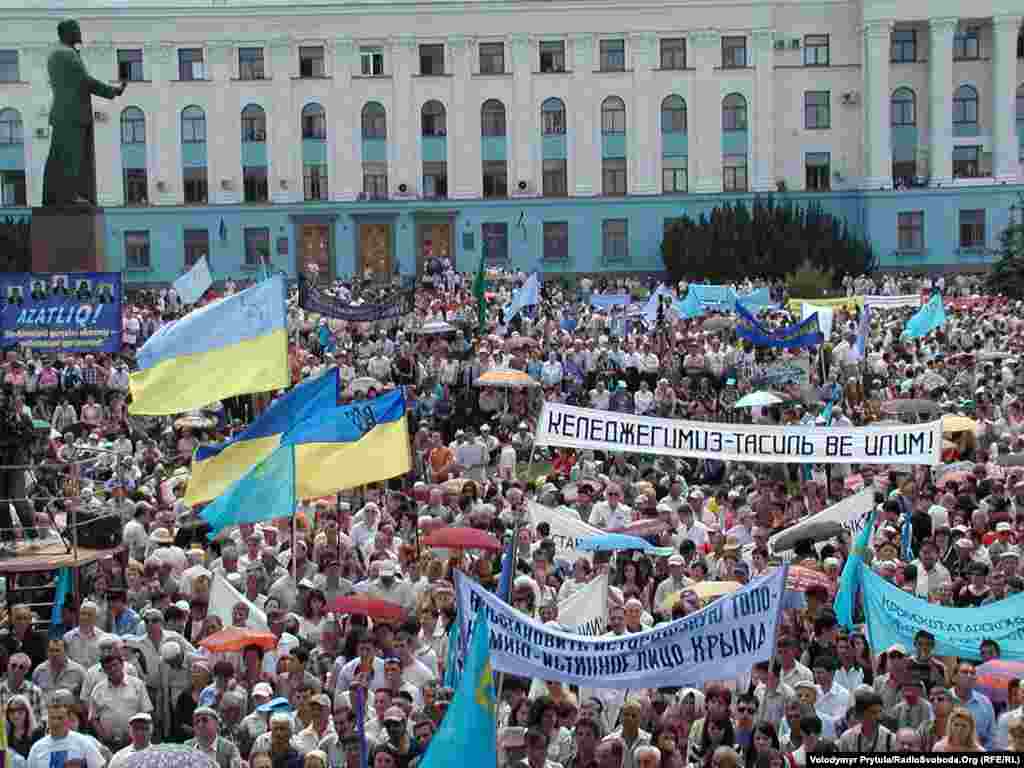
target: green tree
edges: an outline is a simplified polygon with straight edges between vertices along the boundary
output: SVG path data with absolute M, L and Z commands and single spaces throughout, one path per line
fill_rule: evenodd
M 744 203 L 725 203 L 695 219 L 685 215 L 666 231 L 661 247 L 663 261 L 674 282 L 698 274 L 718 283 L 758 275 L 781 277 L 798 272 L 807 264 L 813 269 L 830 274 L 833 282 L 848 273 L 858 275 L 873 271 L 876 262 L 871 243 L 853 233 L 847 221 L 828 213 L 816 202 L 805 207 L 786 202 L 779 203 L 772 196 L 756 196 L 749 207 Z
M 1004 294 L 1014 299 L 1024 299 L 1024 193 L 1011 209 L 1013 213 L 1010 225 L 1000 233 L 999 257 L 986 277 L 986 289 Z

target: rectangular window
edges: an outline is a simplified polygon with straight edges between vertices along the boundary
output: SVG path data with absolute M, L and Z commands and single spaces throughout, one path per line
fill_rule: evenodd
M 807 35 L 804 37 L 803 54 L 804 66 L 828 66 L 830 62 L 829 49 L 829 35 L 825 34 L 819 35 Z
M 385 163 L 378 163 L 368 162 L 363 164 L 363 194 L 368 199 L 387 199 L 388 194 L 387 168 Z
M 184 258 L 186 267 L 191 267 L 205 256 L 208 257 L 210 252 L 209 243 L 209 231 L 206 229 L 184 229 Z
M 916 50 L 916 31 L 911 29 L 894 29 L 891 34 L 891 61 L 894 63 L 908 63 L 917 61 Z
M 419 45 L 420 57 L 420 75 L 443 75 L 445 71 L 444 64 L 444 44 Z
M 805 158 L 806 190 L 825 191 L 830 190 L 830 153 L 808 153 Z
M 306 164 L 304 167 L 303 179 L 304 185 L 304 200 L 309 201 L 326 201 L 328 198 L 328 169 L 326 164 Z
M 955 146 L 953 150 L 953 165 L 952 169 L 954 178 L 978 178 L 981 174 L 980 169 L 981 147 L 977 146 Z
M 663 158 L 663 168 L 662 172 L 663 184 L 663 193 L 683 193 L 687 192 L 688 186 L 688 167 L 687 158 L 685 157 L 667 157 Z
M 919 185 L 917 178 L 917 164 L 915 160 L 907 161 L 893 161 L 893 184 L 896 189 L 910 188 Z
M 830 91 L 807 91 L 805 95 L 805 129 L 830 129 Z
M 482 239 L 484 259 L 486 263 L 504 263 L 508 261 L 508 224 L 504 222 L 483 222 L 482 227 Z
M 0 205 L 5 207 L 26 206 L 26 180 L 24 170 L 16 171 L 0 171 Z
M 563 262 L 568 261 L 569 222 L 543 222 L 543 260 L 548 261 L 556 261 Z
M 144 270 L 150 268 L 150 236 L 148 231 L 125 231 L 123 234 L 125 247 L 126 267 L 130 270 Z
M 664 70 L 681 70 L 686 68 L 686 42 L 685 38 L 671 38 L 660 40 L 660 67 Z
M 269 200 L 267 169 L 265 166 L 248 166 L 243 168 L 244 203 L 265 203 Z
M 261 80 L 265 79 L 264 59 L 263 47 L 244 47 L 239 49 L 239 80 Z
M 246 227 L 244 231 L 245 257 L 244 265 L 252 267 L 262 266 L 270 263 L 270 228 L 262 227 L 252 228 Z
M 504 74 L 505 70 L 504 55 L 504 43 L 500 42 L 488 42 L 479 44 L 479 70 L 481 74 Z
M 183 81 L 202 80 L 206 79 L 203 51 L 203 48 L 183 48 L 178 50 L 179 66 L 179 79 Z
M 187 204 L 206 204 L 208 200 L 208 192 L 207 171 L 207 167 L 187 167 L 183 169 L 183 186 L 184 202 Z
M 722 68 L 744 68 L 747 66 L 746 43 L 746 38 L 743 36 L 722 37 Z
M 19 73 L 18 50 L 6 49 L 8 50 L 0 50 L 0 82 L 9 83 L 19 82 Z
M 540 72 L 545 73 L 557 73 L 566 71 L 565 64 L 565 41 L 541 41 L 539 44 Z
M 148 204 L 147 177 L 147 171 L 144 169 L 124 169 L 124 196 L 126 205 L 144 205 Z
M 986 245 L 985 226 L 985 209 L 979 210 L 960 210 L 959 215 L 959 242 L 960 248 L 982 248 Z
M 483 161 L 483 198 L 502 198 L 507 197 L 508 192 L 507 175 L 507 165 L 505 161 Z
M 118 73 L 118 79 L 122 81 L 140 81 L 144 80 L 143 67 L 143 53 L 141 49 L 117 49 Z
M 556 159 L 552 160 L 544 159 L 542 173 L 542 195 L 546 197 L 562 197 L 567 196 L 567 161 L 563 159 Z
M 958 32 L 954 35 L 953 46 L 953 60 L 977 60 L 980 56 L 979 33 L 977 28 L 971 27 Z
M 326 75 L 325 64 L 325 56 L 323 46 L 300 46 L 299 51 L 300 67 L 299 69 L 300 77 L 305 78 L 321 78 Z
M 606 72 L 620 72 L 625 70 L 625 44 L 623 39 L 615 39 L 611 40 L 601 40 L 599 44 L 600 54 L 600 70 Z
M 617 159 L 605 158 L 602 162 L 602 194 L 606 196 L 623 196 L 627 194 L 627 163 L 625 159 Z
M 727 192 L 744 192 L 748 190 L 747 158 L 746 154 L 725 154 L 723 158 L 723 190 Z
M 921 251 L 924 247 L 923 227 L 924 213 L 920 211 L 898 213 L 897 227 L 898 243 L 898 251 Z
M 423 196 L 429 198 L 437 198 L 442 199 L 447 197 L 447 170 L 445 162 L 424 162 L 423 167 Z
M 628 227 L 628 219 L 609 219 L 602 222 L 602 238 L 603 260 L 605 264 L 626 263 L 629 258 Z
M 383 49 L 380 47 L 360 47 L 361 72 L 363 76 L 379 76 L 384 74 L 384 68 L 383 64 L 384 60 Z

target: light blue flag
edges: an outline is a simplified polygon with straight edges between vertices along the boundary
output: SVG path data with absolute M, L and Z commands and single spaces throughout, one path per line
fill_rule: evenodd
M 645 322 L 649 328 L 653 328 L 656 324 L 659 305 L 662 296 L 673 297 L 672 291 L 664 284 L 660 284 L 656 290 L 651 295 L 641 312 Z
M 476 616 L 471 639 L 467 649 L 463 673 L 446 714 L 419 764 L 420 768 L 450 768 L 450 766 L 469 765 L 487 768 L 496 764 L 496 698 L 490 661 L 489 632 L 486 608 L 482 606 Z
M 858 360 L 863 360 L 865 355 L 867 338 L 870 331 L 870 319 L 871 309 L 870 305 L 866 304 L 862 308 L 858 332 L 854 349 L 854 357 Z
M 66 628 L 63 623 L 63 609 L 67 596 L 72 590 L 72 574 L 70 568 L 62 567 L 58 573 L 54 602 L 52 606 L 49 634 L 49 639 L 61 639 Z
M 946 324 L 946 315 L 941 294 L 935 293 L 925 306 L 924 306 L 908 320 L 902 336 L 911 339 L 923 337 L 932 331 Z
M 868 548 L 874 528 L 877 509 L 873 509 L 869 516 L 865 526 L 858 536 L 848 559 L 845 564 L 839 580 L 839 588 L 834 603 L 835 614 L 839 625 L 851 629 L 853 628 L 857 593 L 861 584 L 864 554 Z
M 460 677 L 460 662 L 462 646 L 460 629 L 461 621 L 457 619 L 452 624 L 448 633 L 448 646 L 443 683 L 445 687 L 453 689 L 457 687 Z
M 688 293 L 685 299 L 678 300 L 671 305 L 671 309 L 677 313 L 681 319 L 693 319 L 701 316 L 705 314 L 705 310 L 701 302 L 692 288 Z
M 504 311 L 504 318 L 507 323 L 509 321 L 525 308 L 537 305 L 539 302 L 539 282 L 537 273 L 532 273 L 526 281 L 515 293 L 511 301 L 506 307 Z
M 296 505 L 295 501 L 296 473 L 294 444 L 286 444 L 277 448 L 267 457 L 253 467 L 225 492 L 202 510 L 199 516 L 212 527 L 208 537 L 213 540 L 220 530 L 241 523 L 252 523 L 284 517 L 290 517 L 294 514 Z

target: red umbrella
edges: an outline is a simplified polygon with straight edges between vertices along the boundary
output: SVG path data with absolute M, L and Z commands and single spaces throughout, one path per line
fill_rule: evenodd
M 451 549 L 477 549 L 495 551 L 499 551 L 503 548 L 501 542 L 495 537 L 485 531 L 468 527 L 446 527 L 434 532 L 425 538 L 423 544 L 429 547 Z
M 199 642 L 201 646 L 212 652 L 238 652 L 251 645 L 256 645 L 265 651 L 277 647 L 277 639 L 272 633 L 252 630 L 232 626 L 215 633 Z
M 330 610 L 336 613 L 364 615 L 371 618 L 381 620 L 402 620 L 405 616 L 405 611 L 402 606 L 386 600 L 371 598 L 364 595 L 350 595 L 337 598 L 330 605 Z

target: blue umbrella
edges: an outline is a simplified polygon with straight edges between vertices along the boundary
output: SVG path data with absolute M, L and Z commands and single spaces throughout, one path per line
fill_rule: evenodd
M 608 533 L 606 534 L 594 534 L 580 541 L 575 548 L 579 551 L 594 551 L 636 550 L 649 551 L 657 548 L 642 538 L 624 534 Z

